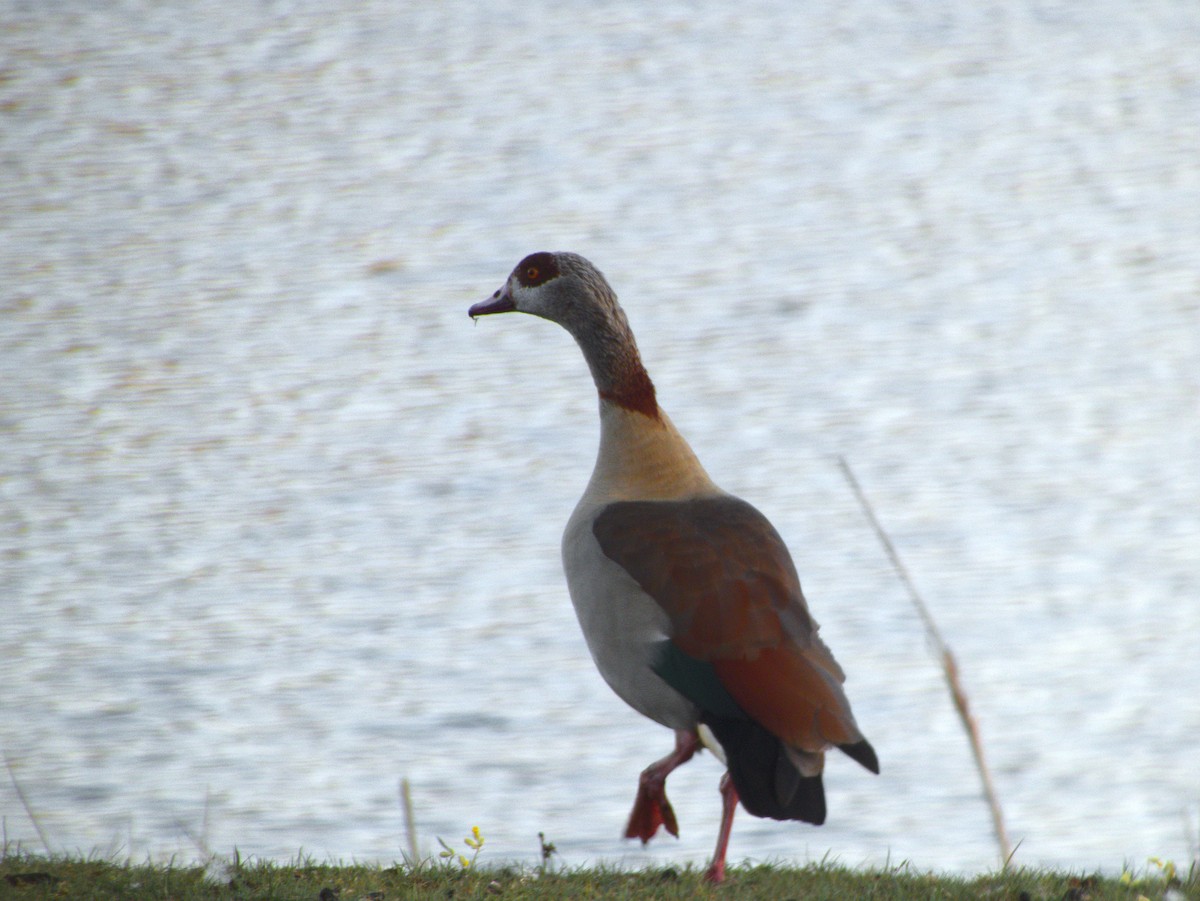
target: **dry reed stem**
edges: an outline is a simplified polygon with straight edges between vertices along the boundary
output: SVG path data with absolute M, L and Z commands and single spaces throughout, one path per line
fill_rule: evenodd
M 880 523 L 870 503 L 845 458 L 838 456 L 838 462 L 843 474 L 856 496 L 868 520 L 888 555 L 894 569 L 905 586 L 940 660 L 951 698 L 965 729 L 991 814 L 1004 868 L 1008 867 L 1014 852 L 1006 831 L 1002 811 L 985 757 L 978 725 L 970 710 L 967 696 L 959 678 L 957 661 L 944 640 L 928 607 L 925 603 L 898 554 L 892 541 Z
M 18 797 L 27 815 L 34 827 L 49 857 L 53 854 L 48 838 L 38 818 L 33 811 L 25 794 L 16 777 L 13 765 L 7 753 L 4 753 L 4 761 L 12 783 Z
M 420 860 L 410 784 L 406 777 L 400 779 L 400 794 L 411 863 L 415 867 Z

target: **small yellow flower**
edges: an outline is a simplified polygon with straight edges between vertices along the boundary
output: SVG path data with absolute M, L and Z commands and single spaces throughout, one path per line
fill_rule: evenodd
M 459 858 L 460 865 L 464 868 L 469 868 L 471 865 L 471 861 L 460 853 Z
M 1176 876 L 1176 867 L 1173 861 L 1168 860 L 1164 861 L 1158 856 L 1148 858 L 1149 862 L 1158 867 L 1161 871 L 1164 878 L 1169 882 L 1173 881 Z
M 1124 870 L 1121 875 L 1119 881 L 1123 885 L 1130 885 L 1133 880 L 1133 875 L 1129 870 Z

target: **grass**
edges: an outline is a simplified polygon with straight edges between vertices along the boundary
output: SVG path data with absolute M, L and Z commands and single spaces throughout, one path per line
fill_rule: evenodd
M 467 865 L 453 859 L 395 866 L 318 864 L 304 860 L 291 864 L 232 860 L 221 866 L 119 863 L 105 860 L 34 855 L 21 852 L 0 857 L 0 899 L 94 899 L 208 901 L 223 899 L 277 899 L 283 901 L 399 901 L 403 899 L 596 899 L 806 899 L 846 899 L 915 901 L 995 899 L 999 901 L 1139 901 L 1200 901 L 1200 879 L 1181 880 L 1162 866 L 1138 876 L 1114 878 L 1012 868 L 995 874 L 968 878 L 918 873 L 903 867 L 882 871 L 854 870 L 826 863 L 799 867 L 766 865 L 731 867 L 727 884 L 714 888 L 702 883 L 700 868 L 663 868 L 628 871 L 602 868 L 561 869 Z

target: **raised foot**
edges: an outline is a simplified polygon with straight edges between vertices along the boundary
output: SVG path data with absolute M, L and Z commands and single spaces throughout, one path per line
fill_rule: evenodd
M 660 781 L 657 785 L 648 784 L 644 779 L 640 783 L 635 803 L 628 822 L 625 833 L 625 838 L 639 838 L 644 845 L 655 835 L 661 825 L 671 834 L 678 837 L 678 824 L 672 807 L 666 796 L 664 784 Z
M 640 776 L 637 796 L 625 832 L 625 838 L 639 838 L 644 845 L 652 838 L 661 826 L 674 836 L 679 834 L 677 820 L 665 792 L 665 780 L 672 771 L 692 757 L 700 747 L 699 737 L 695 731 L 679 730 L 676 734 L 676 745 L 673 752 L 645 769 Z

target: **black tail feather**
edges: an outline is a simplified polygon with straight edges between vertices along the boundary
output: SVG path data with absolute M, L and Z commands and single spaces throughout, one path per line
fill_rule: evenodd
M 708 716 L 703 719 L 720 743 L 725 753 L 730 774 L 742 804 L 748 812 L 756 816 L 782 820 L 800 820 L 819 825 L 826 819 L 826 806 L 821 776 L 805 777 L 796 768 L 779 739 L 750 719 Z
M 878 759 L 874 750 L 867 740 L 864 739 L 856 743 L 838 745 L 839 749 L 866 768 L 875 774 L 879 774 L 880 770 Z

